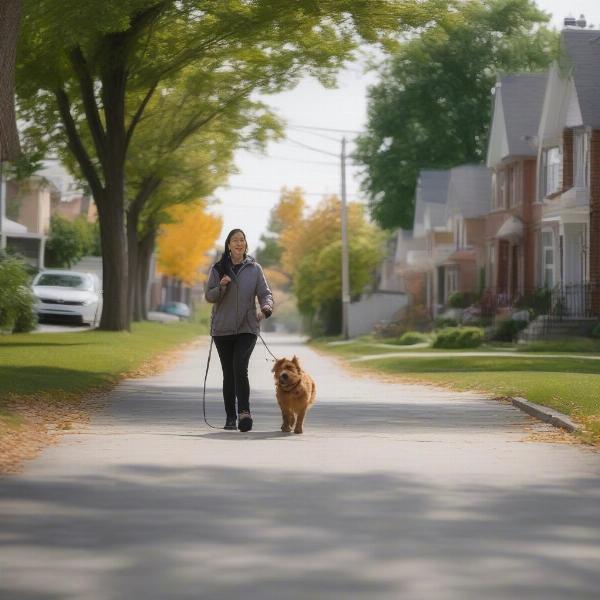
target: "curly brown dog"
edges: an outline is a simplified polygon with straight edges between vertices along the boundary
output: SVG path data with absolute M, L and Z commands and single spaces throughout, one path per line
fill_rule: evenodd
M 303 424 L 306 413 L 310 406 L 316 401 L 316 386 L 312 378 L 301 369 L 298 359 L 295 355 L 291 360 L 285 358 L 277 360 L 272 369 L 275 380 L 277 401 L 282 412 L 283 421 L 281 431 L 291 432 L 293 428 L 295 434 L 303 434 Z

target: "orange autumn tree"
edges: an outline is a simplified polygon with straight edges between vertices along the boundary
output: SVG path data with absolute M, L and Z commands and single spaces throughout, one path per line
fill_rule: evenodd
M 197 201 L 193 203 L 174 205 L 167 210 L 172 221 L 161 226 L 158 242 L 158 268 L 162 274 L 179 279 L 189 286 L 205 280 L 206 272 L 210 258 L 207 253 L 214 245 L 221 232 L 222 224 L 222 218 L 207 212 L 204 201 Z

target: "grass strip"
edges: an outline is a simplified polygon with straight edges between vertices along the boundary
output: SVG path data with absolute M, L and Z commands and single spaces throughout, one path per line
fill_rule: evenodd
M 350 368 L 398 375 L 407 380 L 451 387 L 461 391 L 478 391 L 498 397 L 508 397 L 521 396 L 533 402 L 553 408 L 567 414 L 584 426 L 586 440 L 600 444 L 600 361 L 574 358 L 567 352 L 556 358 L 523 355 L 518 357 L 478 356 L 445 356 L 441 351 L 438 356 L 425 356 L 380 358 L 365 362 L 347 363 Z M 348 359 L 354 358 L 359 350 L 366 354 L 381 354 L 381 349 L 369 348 L 362 342 L 342 346 L 333 346 L 317 342 L 313 346 L 323 351 Z M 551 347 L 542 345 L 543 351 L 548 351 Z M 582 353 L 579 345 L 576 351 Z

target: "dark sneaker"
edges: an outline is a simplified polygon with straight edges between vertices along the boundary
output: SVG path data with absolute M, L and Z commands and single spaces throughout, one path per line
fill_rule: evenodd
M 241 411 L 238 416 L 238 427 L 239 431 L 244 432 L 250 431 L 252 429 L 253 421 L 249 411 Z
M 236 430 L 237 428 L 236 423 L 236 419 L 234 418 L 227 418 L 226 421 L 225 425 L 223 429 L 226 430 Z

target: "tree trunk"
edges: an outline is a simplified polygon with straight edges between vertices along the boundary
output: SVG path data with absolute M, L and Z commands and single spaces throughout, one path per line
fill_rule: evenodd
M 17 158 L 20 152 L 15 113 L 14 93 L 15 65 L 16 51 L 21 11 L 21 0 L 1 0 L 0 5 L 0 132 L 0 160 L 13 160 Z
M 134 320 L 148 320 L 147 292 L 150 273 L 151 258 L 155 243 L 156 232 L 152 231 L 144 236 L 138 243 L 138 271 L 136 281 L 137 282 L 134 299 Z
M 113 201 L 108 202 L 104 200 L 100 202 L 97 201 L 102 251 L 103 277 L 103 308 L 100 326 L 101 330 L 119 331 L 129 329 L 129 323 L 126 310 L 127 293 L 127 242 L 125 234 L 124 213 L 123 205 Z

